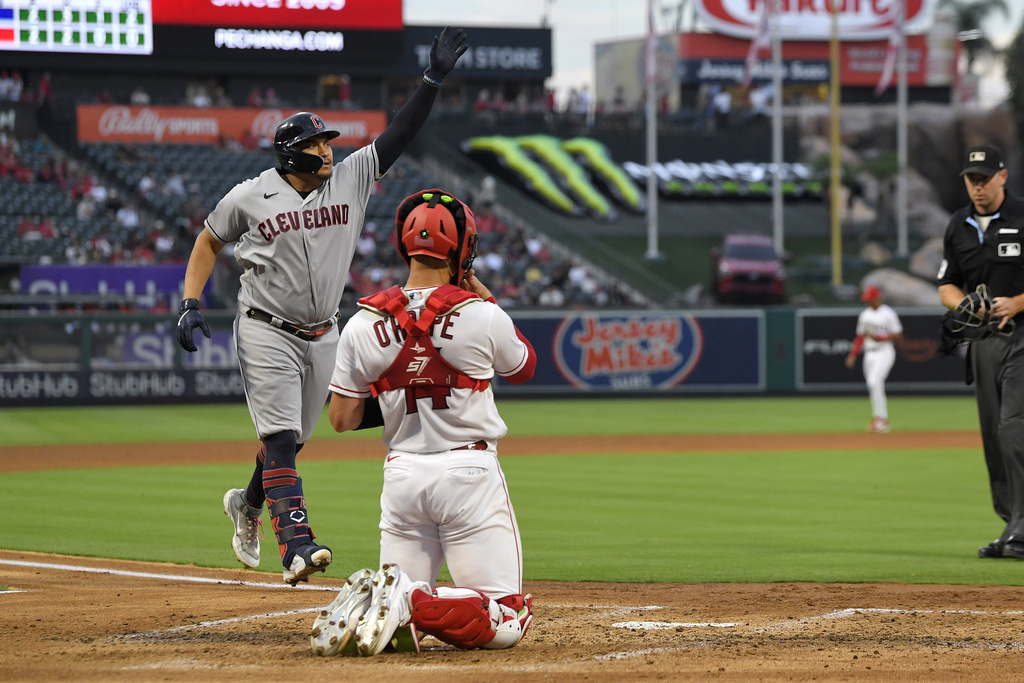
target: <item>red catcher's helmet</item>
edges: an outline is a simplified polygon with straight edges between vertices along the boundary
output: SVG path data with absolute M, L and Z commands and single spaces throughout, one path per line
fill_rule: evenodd
M 455 263 L 457 272 L 453 273 L 450 283 L 459 286 L 470 269 L 476 256 L 477 232 L 475 217 L 469 207 L 452 194 L 436 188 L 417 192 L 403 200 L 396 214 L 396 227 L 399 251 L 408 265 L 414 255 L 425 255 Z

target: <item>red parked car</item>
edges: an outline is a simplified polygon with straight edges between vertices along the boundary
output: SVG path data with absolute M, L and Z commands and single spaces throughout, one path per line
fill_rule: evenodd
M 721 247 L 711 249 L 712 267 L 712 293 L 716 301 L 734 303 L 745 301 L 775 303 L 783 303 L 786 298 L 786 278 L 785 263 L 789 255 L 780 255 L 775 251 L 772 237 L 756 234 L 729 234 L 724 237 Z

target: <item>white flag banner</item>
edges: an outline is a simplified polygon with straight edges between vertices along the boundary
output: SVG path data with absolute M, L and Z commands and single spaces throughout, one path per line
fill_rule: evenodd
M 745 72 L 742 88 L 748 88 L 753 78 L 753 73 L 761 50 L 771 46 L 770 30 L 771 6 L 775 0 L 760 0 L 761 12 L 754 37 L 752 38 L 746 59 Z
M 656 83 L 657 55 L 657 39 L 654 22 L 655 0 L 648 0 L 648 20 L 647 33 L 645 47 L 645 82 L 648 88 L 654 87 Z
M 881 95 L 890 85 L 892 78 L 899 48 L 900 36 L 903 30 L 905 12 L 904 8 L 905 0 L 893 0 L 888 13 L 891 18 L 892 26 L 886 52 L 886 58 L 879 81 L 874 92 L 875 97 Z

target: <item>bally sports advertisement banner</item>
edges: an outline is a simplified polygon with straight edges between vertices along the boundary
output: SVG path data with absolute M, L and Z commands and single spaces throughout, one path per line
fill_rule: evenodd
M 270 141 L 278 124 L 293 112 L 272 108 L 197 108 L 193 107 L 108 105 L 104 104 L 83 104 L 77 106 L 78 140 L 82 142 L 188 144 L 215 144 L 225 139 L 240 140 L 249 135 L 259 141 Z M 322 118 L 329 127 L 342 133 L 331 143 L 337 146 L 362 146 L 379 135 L 387 125 L 385 112 L 377 110 L 354 111 L 344 110 L 325 111 Z

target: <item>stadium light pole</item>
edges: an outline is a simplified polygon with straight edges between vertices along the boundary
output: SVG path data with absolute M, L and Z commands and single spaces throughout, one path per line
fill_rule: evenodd
M 657 191 L 655 168 L 657 161 L 656 60 L 656 40 L 654 20 L 654 8 L 655 0 L 647 0 L 648 33 L 645 48 L 646 121 L 646 151 L 648 175 L 647 180 L 647 205 L 648 245 L 645 259 L 656 261 L 664 259 L 658 249 L 658 214 Z
M 772 154 L 774 170 L 772 188 L 774 246 L 779 255 L 784 254 L 784 231 L 782 181 L 783 155 L 783 128 L 782 105 L 783 93 L 781 37 L 779 30 L 779 12 L 781 0 L 768 0 L 771 4 L 770 30 L 771 36 L 773 73 L 772 78 L 773 97 L 772 108 Z
M 831 22 L 830 53 L 831 158 L 830 163 L 830 206 L 832 273 L 832 285 L 837 286 L 842 285 L 842 252 L 840 206 L 840 99 L 839 93 L 840 81 L 839 32 L 838 11 L 839 0 L 830 0 Z
M 908 160 L 908 99 L 907 66 L 907 42 L 905 29 L 906 9 L 906 0 L 899 0 L 897 21 L 899 26 L 897 56 L 897 72 L 898 76 L 897 97 L 897 231 L 897 256 L 908 257 L 908 180 L 907 176 Z

